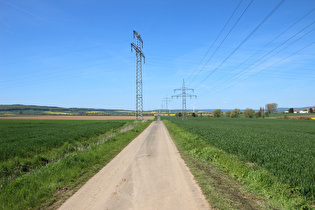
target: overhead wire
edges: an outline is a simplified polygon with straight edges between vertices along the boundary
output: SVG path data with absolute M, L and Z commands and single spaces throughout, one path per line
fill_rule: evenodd
M 192 76 L 199 67 L 200 65 L 206 57 L 212 48 L 213 46 L 221 35 L 222 33 L 223 32 L 230 21 L 239 7 L 243 1 L 244 0 L 240 0 L 240 1 L 237 6 L 234 10 L 225 24 L 216 38 L 212 43 L 212 44 L 203 57 L 197 66 L 194 70 L 186 80 L 188 82 L 190 77 Z M 191 82 L 190 82 L 188 86 L 193 82 L 196 77 L 195 76 Z
M 197 74 L 189 84 L 188 87 L 202 71 L 212 58 L 220 48 L 221 46 L 233 30 L 235 27 L 239 22 L 250 6 L 252 4 L 253 0 L 251 0 L 251 1 L 244 10 L 237 20 L 229 31 L 221 42 L 216 49 L 212 54 L 205 64 L 203 66 L 199 71 Z
M 272 58 L 276 55 L 281 52 L 285 49 L 289 47 L 295 43 L 309 34 L 313 31 L 315 30 L 314 27 L 313 29 L 303 35 L 299 38 L 294 41 L 278 51 L 272 55 L 268 58 L 263 61 L 260 62 L 260 64 L 263 63 Z M 257 65 L 252 68 L 256 68 L 259 64 L 257 64 Z M 302 31 L 298 33 L 302 33 L 301 32 L 306 28 L 302 29 Z M 306 27 L 308 27 L 313 24 L 313 23 L 308 26 Z M 268 55 L 272 52 L 270 52 L 266 55 Z M 294 38 L 296 35 L 295 33 Z M 265 57 L 264 55 L 263 57 Z M 259 60 L 261 60 L 260 58 Z
M 259 53 L 261 52 L 268 46 L 284 34 L 306 17 L 314 11 L 314 8 L 309 11 L 309 12 L 304 15 L 298 20 L 295 22 L 285 30 L 279 34 L 269 42 L 261 48 L 260 49 L 255 52 L 257 53 L 255 53 L 250 56 L 245 60 L 235 67 L 230 71 L 225 74 L 218 79 L 216 80 L 218 81 L 223 78 L 228 74 L 232 72 L 236 69 L 237 69 L 245 63 L 255 56 Z M 272 53 L 274 50 L 268 52 Z
M 292 56 L 311 46 L 315 43 L 315 42 L 313 42 L 309 44 L 298 50 L 282 59 L 269 66 L 270 67 L 265 68 L 246 78 L 245 79 L 238 82 L 225 88 L 220 90 L 216 90 L 216 92 L 212 94 L 209 95 L 212 95 L 222 91 L 226 89 L 228 89 L 242 82 L 243 82 L 248 79 L 266 70 L 271 68 L 287 59 Z
M 273 9 L 260 23 L 256 26 L 254 30 L 252 30 L 250 34 L 232 51 L 217 67 L 213 70 L 199 83 L 198 87 L 204 82 L 215 72 L 233 55 L 252 35 L 270 18 L 280 7 L 285 1 L 286 0 L 281 0 L 281 2 L 277 5 Z
M 238 76 L 239 77 L 245 74 L 246 73 L 245 70 L 251 67 L 255 64 L 260 61 L 267 56 L 272 53 L 290 40 L 295 37 L 299 34 L 301 33 L 309 27 L 315 23 L 313 21 L 312 23 L 305 27 L 301 30 L 283 42 L 263 56 L 257 60 L 253 63 L 248 66 L 244 69 L 239 72 L 235 75 L 226 80 L 215 87 L 211 90 L 218 88 L 224 84 L 231 81 L 236 77 Z M 264 61 L 260 62 L 260 64 L 265 62 L 269 59 L 273 57 L 282 51 L 295 43 L 306 36 L 314 30 L 313 28 L 312 30 L 311 30 L 303 35 L 299 38 L 294 41 L 290 44 L 289 44 L 274 54 L 270 56 L 266 59 Z M 256 68 L 259 64 L 258 64 L 252 68 L 252 69 Z

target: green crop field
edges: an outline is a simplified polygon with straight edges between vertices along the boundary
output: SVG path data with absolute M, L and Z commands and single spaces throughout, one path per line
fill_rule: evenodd
M 282 183 L 287 184 L 291 187 L 292 192 L 300 192 L 303 196 L 314 199 L 315 195 L 315 121 L 292 120 L 256 119 L 200 118 L 191 118 L 186 121 L 180 118 L 168 117 L 167 120 L 178 125 L 186 130 L 199 136 L 206 143 L 221 149 L 229 153 L 236 155 L 245 162 L 254 163 L 266 169 L 270 172 Z
M 86 138 L 103 133 L 122 126 L 128 121 L 64 121 L 36 120 L 0 120 L 0 160 L 3 161 L 16 157 L 31 157 L 37 154 L 44 153 L 54 148 L 59 147 L 67 143 L 82 142 L 86 140 Z
M 96 173 L 102 168 L 150 124 L 153 121 L 140 122 L 132 120 L 112 121 L 95 121 L 89 120 L 85 121 L 77 120 L 72 121 L 68 120 L 17 120 L 1 119 L 0 125 L 0 209 L 37 209 L 41 208 L 45 209 L 72 194 Z
M 93 138 L 91 137 L 106 133 L 111 130 L 124 126 L 129 121 L 82 121 L 30 120 L 0 120 L 0 170 L 1 182 L 5 182 L 30 170 L 45 165 L 49 162 L 59 159 L 79 146 L 85 146 L 93 142 Z

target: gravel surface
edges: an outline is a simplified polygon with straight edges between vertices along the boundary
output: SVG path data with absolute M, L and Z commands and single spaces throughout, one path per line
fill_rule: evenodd
M 141 134 L 135 139 L 108 164 L 92 178 L 60 207 L 60 209 L 160 209 L 178 209 L 182 210 L 203 209 L 209 209 L 210 207 L 203 195 L 193 176 L 181 158 L 175 145 L 162 121 L 155 121 Z

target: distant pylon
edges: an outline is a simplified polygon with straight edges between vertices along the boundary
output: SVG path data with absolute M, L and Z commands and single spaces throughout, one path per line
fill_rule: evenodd
M 187 119 L 186 108 L 186 98 L 188 97 L 192 98 L 193 97 L 197 98 L 197 96 L 195 95 L 191 95 L 187 94 L 186 90 L 187 91 L 191 91 L 194 92 L 194 89 L 192 89 L 185 87 L 185 83 L 183 78 L 183 84 L 182 88 L 176 89 L 174 89 L 174 93 L 175 92 L 179 90 L 183 92 L 181 94 L 172 96 L 172 98 L 174 97 L 178 98 L 181 97 L 182 99 L 182 119 Z
M 170 113 L 169 105 L 168 107 L 168 102 L 172 101 L 171 100 L 171 98 L 167 97 L 167 96 L 166 94 L 166 98 L 162 99 L 164 100 L 162 101 L 166 103 L 166 109 L 168 113 L 168 117 Z
M 137 44 L 131 43 L 131 52 L 133 48 L 136 52 L 136 106 L 135 119 L 143 119 L 143 104 L 142 85 L 142 56 L 145 64 L 145 58 L 144 54 L 141 49 L 142 47 L 143 49 L 143 41 L 139 33 L 134 30 L 133 33 L 133 38 L 137 37 Z

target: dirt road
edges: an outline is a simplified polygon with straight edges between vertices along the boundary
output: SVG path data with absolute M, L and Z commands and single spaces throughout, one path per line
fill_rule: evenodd
M 143 209 L 190 209 L 208 209 L 210 208 L 199 187 L 195 182 L 192 175 L 181 158 L 163 122 L 159 121 L 155 121 L 140 135 L 132 142 L 117 156 L 97 174 L 91 179 L 75 194 L 71 197 L 59 209 Z

